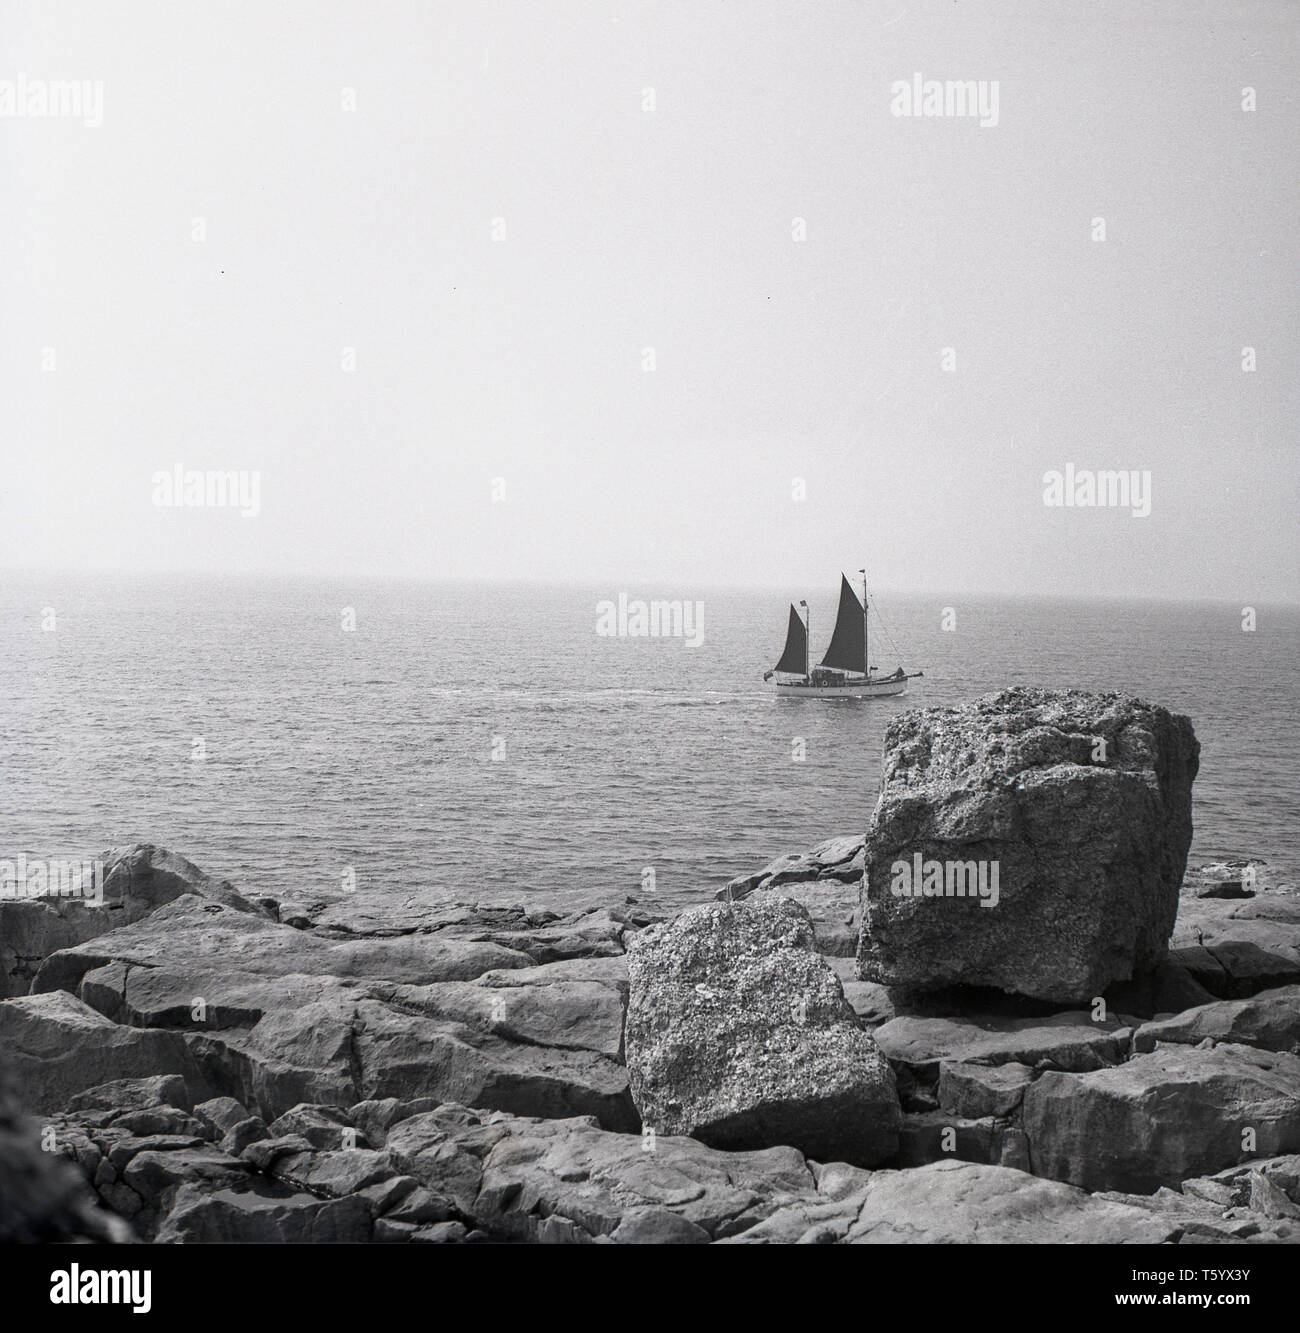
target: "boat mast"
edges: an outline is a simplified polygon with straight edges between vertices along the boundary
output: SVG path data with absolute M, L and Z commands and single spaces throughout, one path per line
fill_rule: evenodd
M 810 649 L 811 637 L 810 628 L 811 614 L 806 601 L 801 600 L 799 604 L 805 611 L 805 680 L 810 681 Z
M 864 671 L 868 682 L 870 675 L 868 620 L 867 586 L 865 576 L 865 567 L 859 571 L 863 576 L 863 604 L 864 626 Z

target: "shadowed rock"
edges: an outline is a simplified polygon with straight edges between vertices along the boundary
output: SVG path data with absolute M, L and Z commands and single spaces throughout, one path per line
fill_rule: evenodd
M 0 1244 L 44 1243 L 82 1241 L 127 1243 L 135 1238 L 125 1221 L 100 1207 L 86 1180 L 56 1143 L 57 1151 L 48 1151 L 42 1146 L 44 1125 L 22 1113 L 15 1100 L 7 1066 L 0 1064 Z
M 1015 1063 L 1076 1072 L 1095 1070 L 1120 1063 L 1126 1057 L 1131 1030 L 1114 1020 L 1092 1022 L 1087 1014 L 1070 1012 L 1043 1019 L 1017 1019 L 978 1015 L 959 1018 L 903 1015 L 877 1028 L 873 1035 L 882 1050 L 896 1066 L 905 1067 L 925 1081 L 937 1081 L 943 1062 L 961 1061 L 992 1065 Z
M 1300 983 L 1300 894 L 1288 887 L 1270 887 L 1265 881 L 1253 897 L 1246 899 L 1203 898 L 1185 888 L 1171 945 L 1170 959 L 1211 995 L 1224 999 L 1242 999 L 1266 990 Z

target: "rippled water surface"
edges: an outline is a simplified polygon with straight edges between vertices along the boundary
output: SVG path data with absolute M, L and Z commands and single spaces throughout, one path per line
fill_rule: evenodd
M 926 671 L 905 699 L 856 702 L 776 699 L 761 688 L 761 673 L 780 654 L 789 596 L 748 590 L 501 587 L 410 583 L 8 576 L 0 585 L 1 856 L 90 857 L 111 845 L 150 840 L 184 852 L 206 869 L 273 895 L 299 897 L 340 884 L 346 866 L 369 884 L 440 890 L 455 898 L 505 902 L 537 894 L 556 902 L 641 894 L 646 866 L 664 903 L 688 903 L 778 854 L 865 826 L 875 797 L 883 727 L 903 708 L 953 703 L 1015 683 L 1127 690 L 1191 715 L 1203 748 L 1196 789 L 1194 861 L 1255 854 L 1293 879 L 1300 864 L 1296 675 L 1300 612 L 1260 607 L 1257 632 L 1242 632 L 1241 608 L 1223 605 L 887 597 L 880 604 L 908 668 Z M 703 600 L 704 640 L 598 638 L 596 602 L 622 593 Z M 834 615 L 835 581 L 812 600 L 814 647 L 823 649 Z M 889 670 L 900 657 L 878 633 L 872 661 Z M 356 631 L 343 630 L 343 608 L 355 609 Z M 945 606 L 954 610 L 956 630 L 941 629 Z

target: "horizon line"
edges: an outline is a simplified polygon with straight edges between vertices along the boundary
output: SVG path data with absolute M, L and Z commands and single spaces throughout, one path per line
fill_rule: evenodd
M 0 580 L 22 575 L 32 578 L 108 578 L 112 579 L 293 581 L 384 582 L 417 584 L 592 589 L 617 583 L 616 591 L 629 591 L 634 584 L 657 590 L 667 588 L 786 593 L 799 585 L 793 582 L 693 581 L 658 578 L 623 578 L 588 576 L 567 579 L 521 575 L 513 577 L 380 572 L 186 569 L 76 568 L 41 568 L 26 566 L 0 566 Z M 1267 596 L 1245 602 L 1223 595 L 1198 596 L 1185 594 L 1096 591 L 1030 590 L 1005 591 L 987 588 L 925 587 L 868 583 L 873 599 L 881 592 L 900 597 L 978 597 L 1009 600 L 1110 601 L 1244 606 L 1265 605 L 1300 609 L 1300 599 Z M 835 596 L 839 586 L 828 580 L 827 596 Z

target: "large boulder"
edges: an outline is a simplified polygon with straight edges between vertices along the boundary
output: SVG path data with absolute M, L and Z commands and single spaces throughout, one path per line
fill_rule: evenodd
M 718 1147 L 745 1148 L 792 1145 L 817 1158 L 871 1165 L 895 1152 L 901 1111 L 891 1068 L 845 999 L 837 977 L 815 951 L 815 930 L 806 910 L 791 901 L 762 894 L 753 902 L 706 905 L 633 937 L 628 950 L 630 993 L 625 1034 L 626 1060 L 633 1099 L 645 1125 L 665 1135 L 691 1135 Z
M 1084 1003 L 1163 958 L 1174 923 L 1191 831 L 1191 790 L 1200 751 L 1188 719 L 1128 696 L 1014 688 L 958 708 L 918 710 L 897 717 L 886 730 L 879 799 L 867 837 L 859 966 L 861 978 L 909 990 L 928 991 L 954 986 L 988 987 L 1052 1002 Z
M 271 915 L 271 909 L 265 904 L 254 902 L 238 892 L 230 882 L 213 877 L 183 856 L 152 844 L 136 844 L 126 849 L 111 849 L 103 854 L 104 875 L 103 890 L 105 907 L 119 914 L 113 924 L 120 926 L 143 918 L 157 908 L 186 894 L 193 894 L 243 912 L 259 915 Z

